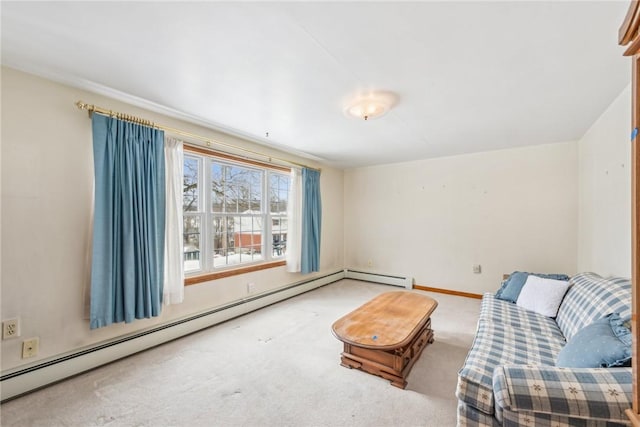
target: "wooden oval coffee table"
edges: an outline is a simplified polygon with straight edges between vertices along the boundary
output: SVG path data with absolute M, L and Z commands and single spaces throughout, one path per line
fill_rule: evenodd
M 391 381 L 391 384 L 400 388 L 405 388 L 407 383 L 406 378 L 427 343 L 432 343 L 434 340 L 430 317 L 438 302 L 428 296 L 406 291 L 384 293 L 336 321 L 332 326 L 333 333 L 344 345 L 344 350 L 341 354 L 341 365 L 350 368 L 356 368 Z

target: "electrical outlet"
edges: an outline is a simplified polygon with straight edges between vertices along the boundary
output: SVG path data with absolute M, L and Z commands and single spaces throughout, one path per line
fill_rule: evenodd
M 35 337 L 24 341 L 23 342 L 22 359 L 34 357 L 38 354 L 39 346 L 39 337 Z
M 8 339 L 18 337 L 20 336 L 19 321 L 17 317 L 12 319 L 8 319 L 2 322 L 3 329 L 2 334 L 2 339 Z
M 482 273 L 481 272 L 481 266 L 480 264 L 477 264 L 473 265 L 473 273 L 478 274 Z
M 255 283 L 251 282 L 247 283 L 247 292 L 248 294 L 252 294 L 255 290 Z

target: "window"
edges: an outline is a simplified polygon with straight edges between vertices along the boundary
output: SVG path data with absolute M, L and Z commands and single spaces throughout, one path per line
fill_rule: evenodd
M 290 180 L 289 172 L 282 168 L 274 169 L 256 162 L 246 162 L 188 151 L 184 155 L 184 175 L 183 198 L 184 227 L 183 232 L 185 274 L 207 273 L 243 265 L 283 259 L 286 253 L 287 229 L 287 209 Z

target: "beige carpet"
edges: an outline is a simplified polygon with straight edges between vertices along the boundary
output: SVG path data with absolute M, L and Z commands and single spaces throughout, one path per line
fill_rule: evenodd
M 339 355 L 343 346 L 332 334 L 330 328 L 333 321 L 380 293 L 400 289 L 392 287 L 349 280 L 343 280 L 189 336 L 110 364 L 6 403 L 0 407 L 2 426 L 392 426 L 455 426 L 456 400 L 454 395 L 457 373 L 472 342 L 480 301 L 475 299 L 428 293 L 440 303 L 432 318 L 436 342 L 427 347 L 409 375 L 407 390 L 402 390 L 392 386 L 384 379 L 339 366 Z

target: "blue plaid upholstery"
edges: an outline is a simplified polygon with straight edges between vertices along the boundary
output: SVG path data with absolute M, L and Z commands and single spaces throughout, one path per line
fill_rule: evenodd
M 548 427 L 626 427 L 632 425 L 599 420 L 562 417 L 549 414 L 535 414 L 535 416 L 522 412 L 508 412 L 502 425 L 509 427 L 521 427 L 525 426 Z
M 480 320 L 492 323 L 497 323 L 528 331 L 536 335 L 549 335 L 564 341 L 564 337 L 554 319 L 539 314 L 531 311 L 525 310 L 510 302 L 497 299 L 493 293 L 485 293 L 481 305 Z
M 502 425 L 492 415 L 488 415 L 472 407 L 467 405 L 459 400 L 457 410 L 457 427 L 498 427 Z
M 543 366 L 507 365 L 495 368 L 493 381 L 495 390 L 496 418 L 505 425 L 519 426 L 523 425 L 576 426 L 616 426 L 627 425 L 628 420 L 623 411 L 631 407 L 632 393 L 632 377 L 631 368 L 617 368 L 571 369 Z
M 490 292 L 484 295 L 475 338 L 464 364 L 459 372 L 456 394 L 459 400 L 458 411 L 458 426 L 549 426 L 615 427 L 629 424 L 623 412 L 631 405 L 631 368 L 587 369 L 555 368 L 557 355 L 565 344 L 577 332 L 594 321 L 616 311 L 624 320 L 631 317 L 631 288 L 629 279 L 617 278 L 603 278 L 593 273 L 581 273 L 571 279 L 571 286 L 561 305 L 556 319 L 551 319 L 523 309 L 514 304 L 496 299 Z
M 563 339 L 550 336 L 539 336 L 525 330 L 480 320 L 474 341 L 465 361 L 463 368 L 458 372 L 458 382 L 456 392 L 458 399 L 478 409 L 487 414 L 493 414 L 494 410 L 493 379 L 494 368 L 506 364 L 516 364 L 555 365 L 555 359 L 565 343 Z
M 596 320 L 612 313 L 619 313 L 621 318 L 625 320 L 631 318 L 631 284 L 629 279 L 619 278 L 604 278 L 594 273 L 580 273 L 571 278 L 572 285 L 561 304 L 556 320 L 567 341 L 571 339 L 579 330 Z

